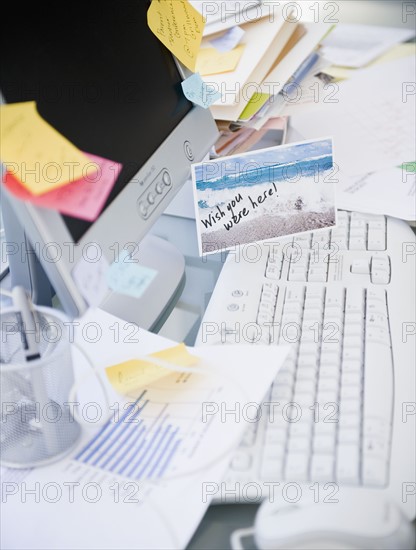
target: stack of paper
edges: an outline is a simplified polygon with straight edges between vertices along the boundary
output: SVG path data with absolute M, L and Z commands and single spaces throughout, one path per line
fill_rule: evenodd
M 78 378 L 83 381 L 74 404 L 84 424 L 84 433 L 76 449 L 67 457 L 52 465 L 24 472 L 24 479 L 2 472 L 1 535 L 1 548 L 30 549 L 136 549 L 185 548 L 219 487 L 232 455 L 252 417 L 253 403 L 260 403 L 288 353 L 288 346 L 208 346 L 189 349 L 186 359 L 190 356 L 198 361 L 194 369 L 201 374 L 175 372 L 137 389 L 128 388 L 128 396 L 117 393 L 123 388 L 111 386 L 111 377 L 106 376 L 104 367 L 130 360 L 136 357 L 151 354 L 178 365 L 178 346 L 168 349 L 173 343 L 163 337 L 140 330 L 140 343 L 133 344 L 131 325 L 97 309 L 81 319 L 75 331 L 76 342 L 101 371 L 102 381 L 110 402 L 104 405 L 102 391 L 92 375 L 87 381 L 84 376 L 90 369 L 83 355 L 74 350 L 74 359 Z M 94 343 L 83 338 L 82 332 L 91 322 L 100 327 L 102 338 Z M 120 344 L 114 345 L 114 326 L 120 327 Z M 93 420 L 86 412 L 90 407 L 98 414 Z M 231 410 L 238 411 L 235 415 L 225 413 Z M 39 528 L 46 520 L 48 528 Z
M 299 23 L 287 5 L 284 10 L 279 1 L 264 2 L 257 8 L 255 16 L 242 13 L 223 19 L 221 30 L 213 35 L 208 16 L 196 64 L 196 69 L 204 79 L 205 83 L 221 94 L 221 99 L 211 106 L 211 111 L 216 120 L 237 122 L 241 125 L 249 126 L 255 123 L 255 129 L 260 128 L 272 115 L 277 116 L 276 108 L 271 114 L 275 99 L 279 93 L 316 48 L 320 41 L 332 27 L 327 24 L 304 25 Z M 215 3 L 194 2 L 192 4 L 204 12 L 204 7 L 209 11 Z M 317 56 L 307 68 L 306 73 L 316 65 L 319 59 Z M 235 22 L 234 26 L 229 28 L 230 19 Z M 217 2 L 219 12 L 223 3 Z M 305 76 L 305 70 L 299 77 Z

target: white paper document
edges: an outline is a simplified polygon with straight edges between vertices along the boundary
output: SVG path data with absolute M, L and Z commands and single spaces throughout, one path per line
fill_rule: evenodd
M 209 488 L 221 482 L 233 452 L 249 423 L 255 416 L 255 407 L 243 408 L 249 403 L 260 403 L 288 352 L 288 347 L 246 345 L 242 346 L 212 346 L 188 348 L 189 352 L 200 359 L 195 368 L 202 373 L 168 372 L 167 376 L 127 397 L 118 395 L 104 375 L 103 379 L 111 404 L 109 417 L 102 418 L 100 427 L 90 421 L 79 444 L 69 457 L 50 466 L 35 469 L 21 481 L 3 482 L 1 547 L 9 549 L 139 549 L 182 548 L 186 546 L 208 507 L 212 493 Z M 173 346 L 171 341 L 139 329 L 137 343 L 131 330 L 134 326 L 103 312 L 97 310 L 84 316 L 76 330 L 76 340 L 100 369 Z M 97 382 L 92 374 L 78 392 L 79 412 L 86 424 L 85 406 L 90 405 L 88 419 L 94 416 L 92 404 L 99 410 L 103 399 Z M 74 359 L 78 375 L 88 373 L 89 369 L 81 354 L 75 350 Z M 94 343 L 87 343 L 85 327 L 93 325 L 100 330 L 100 338 Z M 234 410 L 236 414 L 225 413 Z
M 348 175 L 361 176 L 367 173 L 379 171 L 398 166 L 405 162 L 414 162 L 415 146 L 415 122 L 416 118 L 414 77 L 416 68 L 416 62 L 411 56 L 359 71 L 349 80 L 339 84 L 339 89 L 335 94 L 331 94 L 331 103 L 321 103 L 322 108 L 292 116 L 291 125 L 306 139 L 313 139 L 323 135 L 328 135 L 333 137 L 336 154 L 334 159 L 341 172 Z
M 411 29 L 405 29 L 382 26 L 347 24 L 340 24 L 335 28 L 323 42 L 322 53 L 332 64 L 345 67 L 359 68 L 366 65 L 398 43 L 407 41 L 415 36 L 415 31 Z
M 337 187 L 337 204 L 338 208 L 366 213 L 389 215 L 409 221 L 416 221 L 416 174 L 395 166 L 395 168 L 355 177 L 349 177 L 340 175 Z

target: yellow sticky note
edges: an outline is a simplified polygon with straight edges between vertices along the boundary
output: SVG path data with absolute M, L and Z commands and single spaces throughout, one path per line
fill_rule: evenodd
M 128 394 L 144 386 L 149 385 L 167 376 L 172 375 L 173 372 L 145 360 L 134 359 L 106 368 L 107 377 L 116 391 L 122 394 Z M 175 366 L 186 367 L 195 365 L 199 362 L 199 358 L 194 356 L 189 353 L 184 343 L 172 347 L 152 354 L 149 357 L 157 358 L 170 363 Z
M 232 50 L 224 53 L 220 52 L 215 48 L 204 48 L 199 51 L 196 68 L 202 77 L 213 74 L 219 74 L 234 71 L 237 66 L 246 45 L 242 44 Z
M 148 25 L 157 38 L 190 70 L 195 72 L 196 61 L 202 38 L 205 22 L 203 16 L 186 0 L 153 0 L 147 14 Z
M 32 195 L 39 195 L 47 192 L 97 172 L 97 166 L 85 155 L 41 117 L 37 111 L 35 101 L 2 105 L 0 109 L 0 118 L 1 160 L 7 168 L 22 184 Z

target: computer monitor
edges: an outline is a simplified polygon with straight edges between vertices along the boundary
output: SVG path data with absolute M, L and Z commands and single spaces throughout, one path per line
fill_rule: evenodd
M 119 2 L 102 0 L 59 4 L 55 2 L 30 3 L 24 8 L 18 3 L 9 2 L 2 12 L 4 24 L 1 31 L 2 53 L 1 90 L 6 103 L 35 101 L 40 115 L 81 150 L 121 163 L 123 168 L 98 219 L 91 223 L 19 201 L 7 193 L 7 198 L 31 242 L 51 283 L 68 313 L 73 316 L 80 316 L 88 306 L 72 278 L 72 271 L 87 243 L 97 243 L 109 261 L 114 261 L 116 251 L 140 242 L 139 261 L 156 269 L 158 273 L 149 290 L 151 299 L 163 303 L 174 290 L 175 254 L 170 245 L 143 238 L 190 175 L 190 164 L 202 159 L 216 139 L 218 132 L 210 112 L 189 102 L 183 95 L 180 82 L 187 75 L 185 70 L 149 29 L 147 22 L 148 1 L 134 0 Z M 109 293 L 101 306 L 130 321 L 138 321 L 149 329 L 155 319 L 142 319 L 150 301 L 140 307 L 132 298 Z M 61 253 L 58 261 L 43 257 L 42 251 L 48 243 L 56 243 Z

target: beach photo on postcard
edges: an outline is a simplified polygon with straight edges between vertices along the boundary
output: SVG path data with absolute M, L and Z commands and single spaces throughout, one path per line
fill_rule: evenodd
M 332 139 L 321 139 L 271 148 L 192 165 L 192 171 L 197 228 L 201 255 L 217 252 L 236 246 L 334 226 L 336 221 L 335 195 L 336 167 L 333 162 Z

